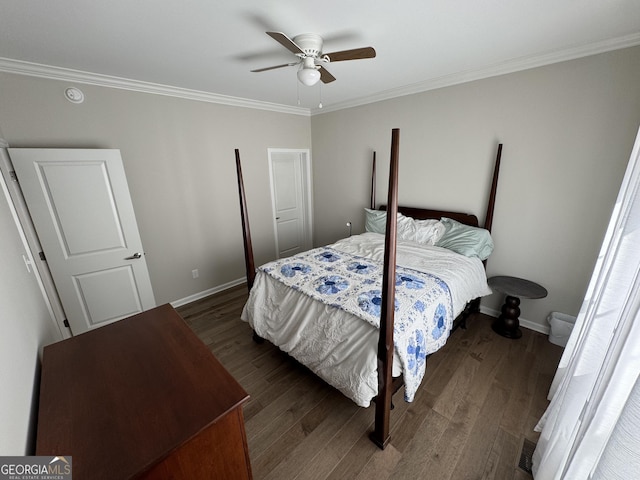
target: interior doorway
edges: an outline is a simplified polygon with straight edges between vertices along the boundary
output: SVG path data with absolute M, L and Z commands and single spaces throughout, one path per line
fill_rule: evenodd
M 268 149 L 268 154 L 275 239 L 277 258 L 287 257 L 312 248 L 312 191 L 310 150 L 306 149 Z

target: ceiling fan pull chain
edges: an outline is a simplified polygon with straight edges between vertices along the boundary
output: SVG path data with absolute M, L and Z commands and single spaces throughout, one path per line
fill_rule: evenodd
M 319 103 L 318 108 L 321 109 L 323 108 L 322 101 L 322 83 L 319 83 Z

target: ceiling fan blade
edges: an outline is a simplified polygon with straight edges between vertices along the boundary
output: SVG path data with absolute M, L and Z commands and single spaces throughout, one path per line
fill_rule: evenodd
M 322 66 L 320 66 L 319 70 L 321 75 L 320 78 L 323 83 L 327 84 L 332 82 L 336 80 L 336 78 L 327 70 Z
M 267 67 L 251 70 L 251 72 L 261 72 L 280 68 L 292 66 L 296 65 L 300 62 L 293 62 L 291 63 L 281 64 L 279 65 Z
M 331 62 L 360 59 L 374 58 L 376 55 L 376 50 L 372 47 L 364 47 L 361 48 L 346 50 L 323 54 L 323 56 L 328 56 Z
M 273 32 L 267 31 L 266 33 L 290 51 L 295 54 L 304 54 L 304 51 L 294 42 L 288 36 L 281 32 Z

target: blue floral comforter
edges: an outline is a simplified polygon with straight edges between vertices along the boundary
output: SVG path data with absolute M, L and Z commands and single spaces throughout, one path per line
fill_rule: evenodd
M 288 258 L 281 259 L 262 266 L 260 270 L 288 286 L 324 303 L 352 314 L 379 328 L 380 324 L 382 280 L 382 265 L 371 260 L 327 247 L 322 247 Z M 396 270 L 396 285 L 394 333 L 394 348 L 403 368 L 406 401 L 412 401 L 425 373 L 426 357 L 444 345 L 448 337 L 453 314 L 452 298 L 448 285 L 436 275 L 398 266 Z

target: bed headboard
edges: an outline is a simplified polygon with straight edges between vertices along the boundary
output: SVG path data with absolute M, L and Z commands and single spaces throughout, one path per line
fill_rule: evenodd
M 478 219 L 475 215 L 458 212 L 434 210 L 414 207 L 398 206 L 398 212 L 404 215 L 418 220 L 433 219 L 439 220 L 443 217 L 450 218 L 464 224 L 476 227 L 478 227 L 479 223 Z M 386 210 L 386 206 L 384 204 L 378 208 L 381 210 Z

